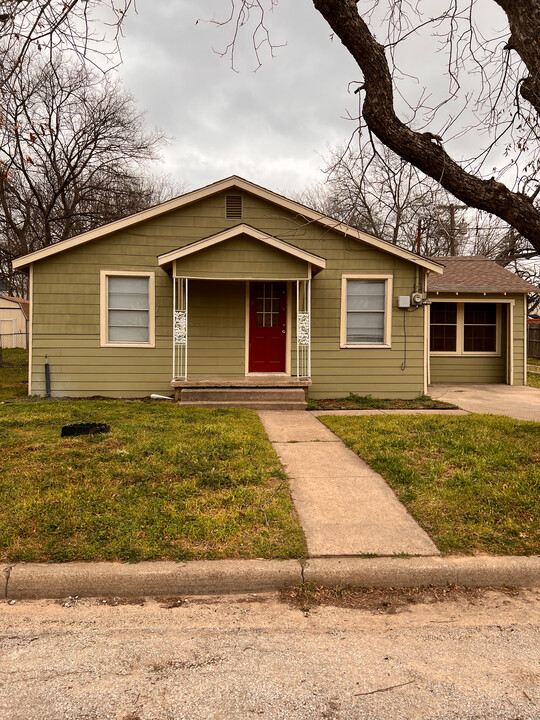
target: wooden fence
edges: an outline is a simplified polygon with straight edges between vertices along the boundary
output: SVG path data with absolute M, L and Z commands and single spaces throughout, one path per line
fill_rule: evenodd
M 533 324 L 528 324 L 528 357 L 540 358 L 540 323 Z

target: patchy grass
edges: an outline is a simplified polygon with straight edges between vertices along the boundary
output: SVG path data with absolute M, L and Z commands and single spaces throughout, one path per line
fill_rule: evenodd
M 536 358 L 530 357 L 527 360 L 527 364 L 532 365 L 536 365 L 540 366 L 540 358 Z
M 4 561 L 32 561 L 111 560 L 134 561 L 154 559 L 285 558 L 305 556 L 305 540 L 292 504 L 287 481 L 276 455 L 255 412 L 247 410 L 210 410 L 147 402 L 98 401 L 15 403 L 3 406 L 0 412 L 0 558 Z M 61 439 L 61 426 L 74 421 L 90 421 L 110 424 L 111 433 Z
M 536 388 L 540 388 L 540 373 L 528 373 L 527 376 L 527 384 L 532 387 Z
M 28 351 L 20 349 L 2 349 L 2 364 L 0 367 L 0 402 L 23 397 L 27 395 L 28 391 Z
M 489 415 L 449 416 L 403 416 L 327 416 L 319 418 L 351 448 L 383 476 L 422 527 L 426 530 L 443 553 L 482 553 L 528 555 L 540 553 L 540 424 Z
M 372 397 L 371 395 L 363 396 L 351 393 L 346 398 L 340 399 L 336 399 L 308 400 L 308 410 L 315 410 L 361 409 L 457 409 L 457 406 L 447 402 L 435 400 L 428 396 L 422 395 L 410 400 L 394 399 L 385 398 L 381 399 Z

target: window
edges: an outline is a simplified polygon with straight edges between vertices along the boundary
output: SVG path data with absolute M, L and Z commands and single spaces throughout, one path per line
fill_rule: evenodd
M 438 302 L 432 304 L 431 311 L 430 342 L 430 347 L 432 351 L 441 352 L 457 352 L 457 303 Z
M 477 303 L 467 303 L 464 307 L 464 352 L 497 352 L 497 308 L 496 304 Z
M 431 305 L 430 338 L 430 352 L 437 354 L 500 354 L 500 334 L 499 330 L 500 306 L 496 303 L 482 303 L 435 302 Z
M 375 276 L 344 276 L 342 282 L 342 304 L 341 347 L 390 347 L 391 341 L 391 318 L 392 278 L 388 276 L 373 275 Z
M 154 346 L 154 273 L 101 271 L 101 346 Z

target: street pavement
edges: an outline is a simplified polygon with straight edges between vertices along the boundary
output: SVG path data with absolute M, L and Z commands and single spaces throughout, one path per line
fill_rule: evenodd
M 537 720 L 540 716 L 540 591 L 523 590 L 517 595 L 511 592 L 479 591 L 477 596 L 464 595 L 427 603 L 393 606 L 382 599 L 369 610 L 323 606 L 310 609 L 281 603 L 275 594 L 143 601 L 125 606 L 110 600 L 24 601 L 0 602 L 0 719 L 9 720 L 246 720 L 259 717 L 271 720 L 517 720 Z

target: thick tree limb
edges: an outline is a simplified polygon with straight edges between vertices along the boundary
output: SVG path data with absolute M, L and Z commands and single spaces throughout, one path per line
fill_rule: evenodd
M 395 111 L 392 78 L 384 47 L 377 42 L 366 23 L 359 14 L 356 0 L 313 0 L 314 7 L 318 10 L 354 58 L 364 76 L 365 99 L 362 114 L 370 130 L 387 146 L 403 158 L 437 181 L 447 190 L 468 205 L 495 214 L 518 230 L 540 252 L 540 212 L 525 194 L 512 191 L 503 184 L 494 180 L 484 180 L 466 171 L 447 154 L 441 144 L 431 134 L 413 131 L 399 119 Z M 519 53 L 531 74 L 521 85 L 520 92 L 535 108 L 539 109 L 540 57 L 540 9 L 536 0 L 494 0 L 506 13 L 510 22 L 512 47 Z M 528 49 L 527 42 L 537 47 Z

